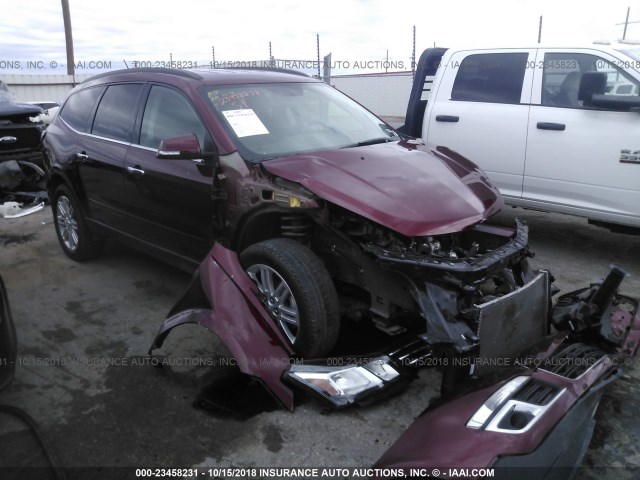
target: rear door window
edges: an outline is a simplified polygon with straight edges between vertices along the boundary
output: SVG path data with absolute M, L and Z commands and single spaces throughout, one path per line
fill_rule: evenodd
M 466 57 L 460 63 L 451 94 L 451 100 L 496 103 L 519 104 L 521 98 L 523 83 L 529 53 L 523 52 L 521 53 L 499 53 L 473 54 Z
M 76 130 L 85 133 L 89 132 L 89 117 L 93 109 L 98 98 L 103 90 L 103 86 L 85 89 L 73 94 L 68 98 L 60 115 L 63 120 L 70 126 Z
M 142 88 L 142 84 L 118 84 L 109 86 L 106 91 L 101 100 L 97 110 L 91 133 L 103 137 L 126 142 L 130 142 L 132 138 L 133 125 L 139 97 Z

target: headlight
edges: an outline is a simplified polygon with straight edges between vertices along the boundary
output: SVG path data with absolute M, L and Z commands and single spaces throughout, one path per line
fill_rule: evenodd
M 379 357 L 364 365 L 346 367 L 342 366 L 296 365 L 292 365 L 287 373 L 288 378 L 313 390 L 332 402 L 335 406 L 343 406 L 356 402 L 365 395 L 381 389 L 401 375 L 394 367 L 390 365 L 388 357 Z

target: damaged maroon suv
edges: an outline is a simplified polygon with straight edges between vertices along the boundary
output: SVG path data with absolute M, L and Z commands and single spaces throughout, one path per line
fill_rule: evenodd
M 304 389 L 338 407 L 371 401 L 399 388 L 412 378 L 416 366 L 440 366 L 443 370 L 442 392 L 453 400 L 426 411 L 378 464 L 382 466 L 419 467 L 443 465 L 488 466 L 515 458 L 536 464 L 542 451 L 555 451 L 554 464 L 579 461 L 581 448 L 568 448 L 572 433 L 588 437 L 592 414 L 604 386 L 619 375 L 614 359 L 634 356 L 640 341 L 639 301 L 616 293 L 626 273 L 616 266 L 604 282 L 564 295 L 553 305 L 551 299 L 556 290 L 549 272 L 530 269 L 527 225 L 517 220 L 512 229 L 490 225 L 485 221 L 502 207 L 502 197 L 476 165 L 444 147 L 428 148 L 417 140 L 400 136 L 389 125 L 328 85 L 303 75 L 271 71 L 186 71 L 149 69 L 121 71 L 95 76 L 73 90 L 46 134 L 43 144 L 56 233 L 67 256 L 81 261 L 98 253 L 106 237 L 116 237 L 165 260 L 195 271 L 190 286 L 167 315 L 150 349 L 160 348 L 173 327 L 196 322 L 214 332 L 229 348 L 241 371 L 260 380 L 286 408 L 294 408 L 293 389 Z M 443 455 L 436 447 L 441 438 L 457 443 L 461 457 Z M 493 360 L 513 360 L 513 368 L 495 372 Z M 384 339 L 374 347 L 363 343 L 371 330 Z M 344 333 L 356 331 L 346 343 Z
M 503 207 L 499 192 L 473 163 L 445 148 L 429 149 L 417 140 L 401 137 L 387 124 L 332 87 L 306 76 L 282 72 L 241 70 L 191 71 L 149 69 L 120 71 L 94 77 L 74 89 L 45 135 L 44 149 L 55 228 L 64 252 L 73 259 L 84 260 L 98 253 L 105 237 L 118 237 L 158 257 L 196 271 L 189 289 L 173 308 L 152 345 L 157 349 L 172 328 L 185 323 L 200 323 L 216 333 L 228 346 L 244 372 L 260 378 L 288 408 L 293 405 L 290 383 L 303 384 L 340 406 L 352 403 L 404 378 L 395 366 L 421 365 L 428 358 L 467 358 L 516 355 L 549 333 L 550 274 L 528 268 L 527 225 L 518 221 L 513 229 L 487 225 L 484 221 Z M 340 353 L 336 346 L 342 330 L 373 327 L 389 340 L 383 354 L 336 379 L 321 365 L 308 365 L 308 360 Z M 443 385 L 455 384 L 463 368 L 447 368 Z M 290 358 L 303 358 L 307 364 L 290 366 Z
M 194 270 L 211 249 L 239 258 L 239 264 L 257 288 L 255 295 L 270 318 L 268 326 L 288 352 L 309 358 L 330 354 L 339 335 L 341 321 L 369 320 L 390 337 L 427 323 L 421 344 L 441 345 L 463 355 L 478 345 L 479 306 L 533 282 L 537 275 L 527 267 L 527 228 L 519 223 L 514 230 L 484 226 L 483 221 L 501 208 L 502 198 L 476 165 L 445 149 L 431 151 L 415 141 L 401 138 L 393 128 L 333 88 L 307 76 L 265 71 L 208 71 L 146 70 L 115 72 L 97 76 L 75 88 L 46 134 L 44 147 L 55 226 L 63 251 L 73 259 L 82 260 L 97 254 L 105 237 L 118 236 L 152 254 Z M 200 268 L 198 283 L 211 303 L 206 274 L 209 259 Z

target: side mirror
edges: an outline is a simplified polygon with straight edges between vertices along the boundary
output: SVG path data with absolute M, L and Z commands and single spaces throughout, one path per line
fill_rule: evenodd
M 591 104 L 592 106 L 615 111 L 640 111 L 640 96 L 616 95 L 593 95 Z
M 593 95 L 600 95 L 604 94 L 606 90 L 607 78 L 606 73 L 596 72 L 586 72 L 581 75 L 578 94 L 578 100 L 582 101 L 584 106 L 587 107 L 592 106 Z
M 583 74 L 580 83 L 578 95 L 578 99 L 583 101 L 583 105 L 587 107 L 596 107 L 616 111 L 630 111 L 640 109 L 640 97 L 636 96 L 605 94 L 606 89 L 607 77 L 606 73 L 598 72 L 588 72 Z
M 215 152 L 201 152 L 199 140 L 195 134 L 187 134 L 181 136 L 163 139 L 155 157 L 159 159 L 176 160 L 192 160 L 199 164 L 213 164 L 217 159 L 219 155 Z

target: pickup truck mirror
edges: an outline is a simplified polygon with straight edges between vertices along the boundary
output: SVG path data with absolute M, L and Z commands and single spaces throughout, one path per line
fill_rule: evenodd
M 592 106 L 593 96 L 596 95 L 604 95 L 606 90 L 607 76 L 605 73 L 597 72 L 586 72 L 581 75 L 578 94 L 578 100 L 582 101 L 584 106 L 587 107 Z
M 604 108 L 611 110 L 622 111 L 636 111 L 640 109 L 640 96 L 616 95 L 593 95 L 592 98 L 591 105 L 595 107 Z
M 606 89 L 607 77 L 606 73 L 598 72 L 585 72 L 581 77 L 578 95 L 578 99 L 582 101 L 585 107 L 595 107 L 618 111 L 628 111 L 635 110 L 640 108 L 640 97 L 638 96 L 605 94 Z
M 181 136 L 163 139 L 156 155 L 157 159 L 178 160 L 188 159 L 200 164 L 213 165 L 218 158 L 217 152 L 201 152 L 200 147 L 200 142 L 195 134 L 187 134 Z

